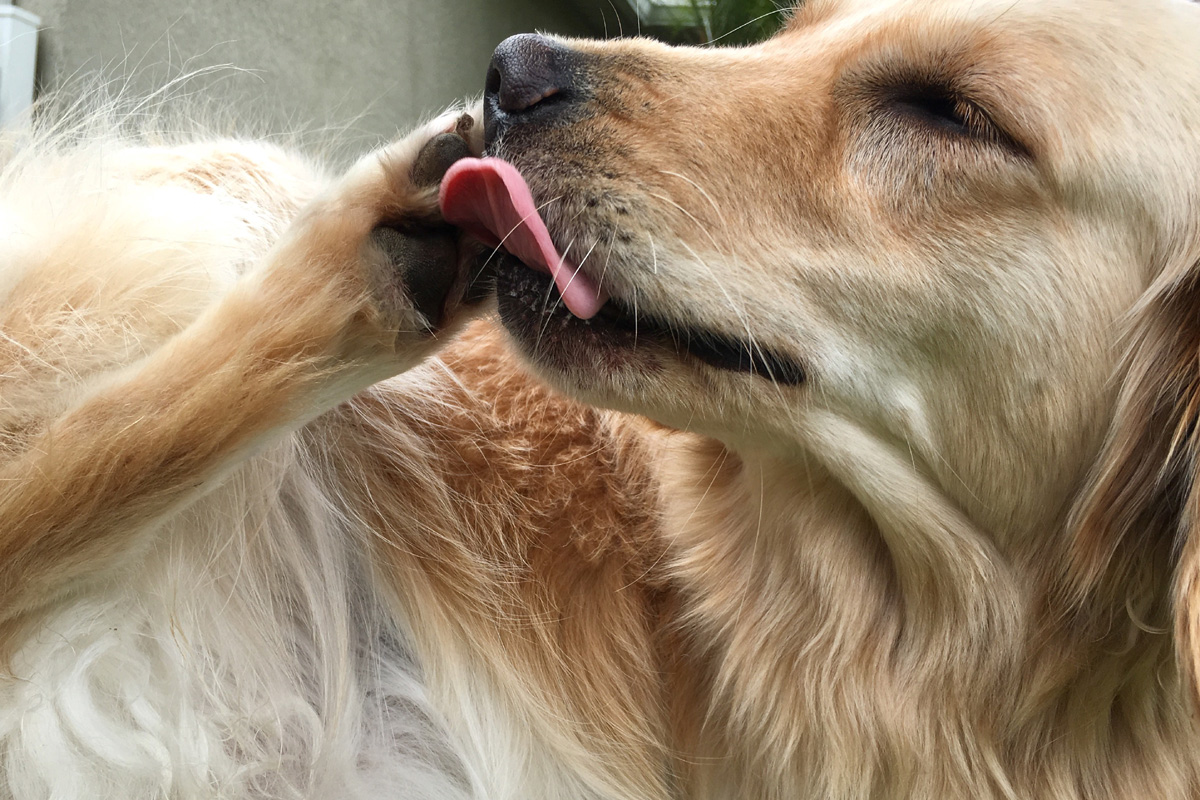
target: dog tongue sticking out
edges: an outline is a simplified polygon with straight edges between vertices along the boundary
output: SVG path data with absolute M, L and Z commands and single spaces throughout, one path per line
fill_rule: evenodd
M 607 296 L 593 280 L 559 254 L 535 205 L 528 185 L 514 166 L 500 159 L 489 157 L 484 159 L 464 158 L 454 163 L 446 173 L 441 183 L 439 201 L 443 215 L 447 222 L 460 227 L 490 246 L 502 246 L 526 265 L 551 275 L 568 309 L 578 318 L 592 318 L 606 302 Z

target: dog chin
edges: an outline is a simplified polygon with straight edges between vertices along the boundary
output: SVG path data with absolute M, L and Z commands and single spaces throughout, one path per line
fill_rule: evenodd
M 585 320 L 571 314 L 564 305 L 549 275 L 529 268 L 513 256 L 500 252 L 494 263 L 498 311 L 501 322 L 527 360 L 547 379 L 572 393 L 589 395 L 589 399 L 608 405 L 617 405 L 613 401 L 630 392 L 635 392 L 662 376 L 673 353 L 649 333 L 645 334 L 617 319 L 607 308 L 595 317 Z

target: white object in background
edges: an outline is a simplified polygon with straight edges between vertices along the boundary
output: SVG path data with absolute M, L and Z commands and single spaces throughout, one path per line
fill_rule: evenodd
M 0 1 L 0 125 L 9 126 L 25 112 L 32 103 L 35 79 L 37 36 L 41 21 L 38 16 L 24 9 Z

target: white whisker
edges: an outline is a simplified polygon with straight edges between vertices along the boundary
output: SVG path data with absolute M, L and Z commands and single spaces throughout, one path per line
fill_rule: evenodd
M 605 262 L 597 282 L 598 287 L 603 288 L 604 282 L 611 259 L 613 245 L 616 239 L 617 231 L 614 229 L 612 236 L 606 250 Z
M 720 208 L 711 194 L 698 183 L 692 179 L 680 173 L 666 170 L 658 170 L 662 174 L 675 177 L 686 182 L 696 189 L 712 207 L 716 213 L 723 228 L 728 227 Z
M 777 8 L 777 9 L 767 12 L 756 17 L 714 38 L 711 37 L 711 32 L 709 40 L 704 46 L 710 46 L 716 42 L 733 34 L 761 20 L 776 14 L 785 14 L 789 12 L 790 8 Z
M 712 234 L 709 226 L 705 225 L 694 215 L 683 206 L 668 196 L 655 193 L 649 193 L 649 196 L 662 201 L 672 206 L 678 210 L 697 226 L 709 240 L 715 250 L 725 256 L 723 249 Z
M 555 312 L 563 301 L 561 292 L 556 291 L 556 281 L 552 279 L 545 298 L 543 298 L 542 307 L 543 312 L 550 311 L 546 315 L 535 342 L 535 350 L 539 347 L 547 327 Z M 561 267 L 574 244 L 574 239 L 567 246 L 560 257 L 559 268 Z M 548 305 L 553 297 L 554 306 Z
M 553 198 L 536 207 L 534 211 L 524 216 L 514 225 L 510 229 L 493 249 L 486 261 L 490 262 L 491 258 L 495 256 L 511 236 L 529 219 L 535 214 L 540 216 L 542 210 L 554 203 L 560 201 L 564 197 L 560 196 Z
M 681 246 L 688 251 L 697 264 L 707 270 L 716 288 L 721 292 L 729 306 L 743 328 L 747 336 L 751 335 L 750 327 L 746 316 L 743 311 L 728 292 L 714 270 L 686 243 L 680 242 Z

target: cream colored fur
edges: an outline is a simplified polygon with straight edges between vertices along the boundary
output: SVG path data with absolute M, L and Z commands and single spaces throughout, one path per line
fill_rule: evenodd
M 354 207 L 390 191 L 407 192 L 404 163 L 445 117 L 334 181 L 304 160 L 270 145 L 236 141 L 152 145 L 115 135 L 104 118 L 90 120 L 88 129 L 50 132 L 18 146 L 3 172 L 3 306 L 0 341 L 3 555 L 0 577 L 6 672 L 0 696 L 0 797 L 259 797 L 467 797 L 471 778 L 449 748 L 397 619 L 372 583 L 368 532 L 331 490 L 313 446 L 298 431 L 305 420 L 351 393 L 412 364 L 432 345 L 375 334 L 360 264 L 376 258 L 363 242 L 378 212 Z M 401 307 L 388 329 L 416 330 L 411 312 Z M 381 166 L 390 157 L 401 162 L 391 178 Z
M 586 98 L 552 125 L 533 115 L 502 128 L 491 148 L 523 170 L 553 234 L 628 309 L 680 331 L 713 331 L 794 360 L 807 374 L 799 386 L 713 367 L 649 331 L 615 357 L 590 335 L 521 335 L 518 345 L 544 378 L 573 395 L 708 437 L 675 436 L 656 461 L 688 669 L 675 673 L 686 798 L 1190 798 L 1200 795 L 1195 698 L 1197 610 L 1197 271 L 1200 267 L 1200 6 L 1180 1 L 1038 0 L 811 0 L 770 41 L 748 48 L 669 48 L 649 41 L 565 41 L 574 76 L 562 96 Z
M 1196 698 L 1200 602 L 1197 465 L 1200 423 L 1200 9 L 1182 0 L 811 0 L 776 39 L 749 49 L 672 49 L 644 40 L 564 43 L 589 57 L 596 88 L 590 113 L 532 139 L 501 139 L 494 147 L 524 170 L 556 239 L 573 245 L 616 297 L 663 318 L 745 337 L 802 362 L 808 379 L 796 387 L 714 368 L 649 339 L 615 367 L 601 356 L 562 366 L 517 336 L 516 347 L 543 380 L 519 366 L 512 342 L 451 298 L 452 324 L 431 334 L 370 230 L 437 224 L 433 191 L 411 181 L 419 147 L 455 122 L 446 114 L 337 176 L 275 145 L 229 140 L 162 141 L 58 132 L 13 146 L 0 183 L 0 798 L 477 798 L 481 800 L 944 800 L 1181 800 L 1200 796 Z M 952 82 L 991 118 L 969 137 L 899 115 L 887 90 L 919 80 Z
M 428 357 L 453 337 L 462 321 L 432 332 L 405 297 L 401 264 L 389 263 L 368 234 L 380 223 L 415 232 L 437 223 L 436 187 L 413 185 L 410 172 L 421 145 L 456 121 L 453 111 L 335 176 L 293 152 L 254 141 L 127 135 L 106 115 L 15 143 L 2 177 L 3 250 L 0 365 L 0 798 L 609 798 L 663 795 L 665 750 L 649 617 L 652 491 L 635 437 L 615 434 L 601 417 L 538 386 L 498 348 L 495 335 L 474 334 L 456 351 L 471 363 Z M 581 524 L 556 489 L 569 489 L 595 506 Z M 584 585 L 605 602 L 579 614 L 565 608 Z M 555 466 L 579 473 L 574 485 L 544 486 Z

